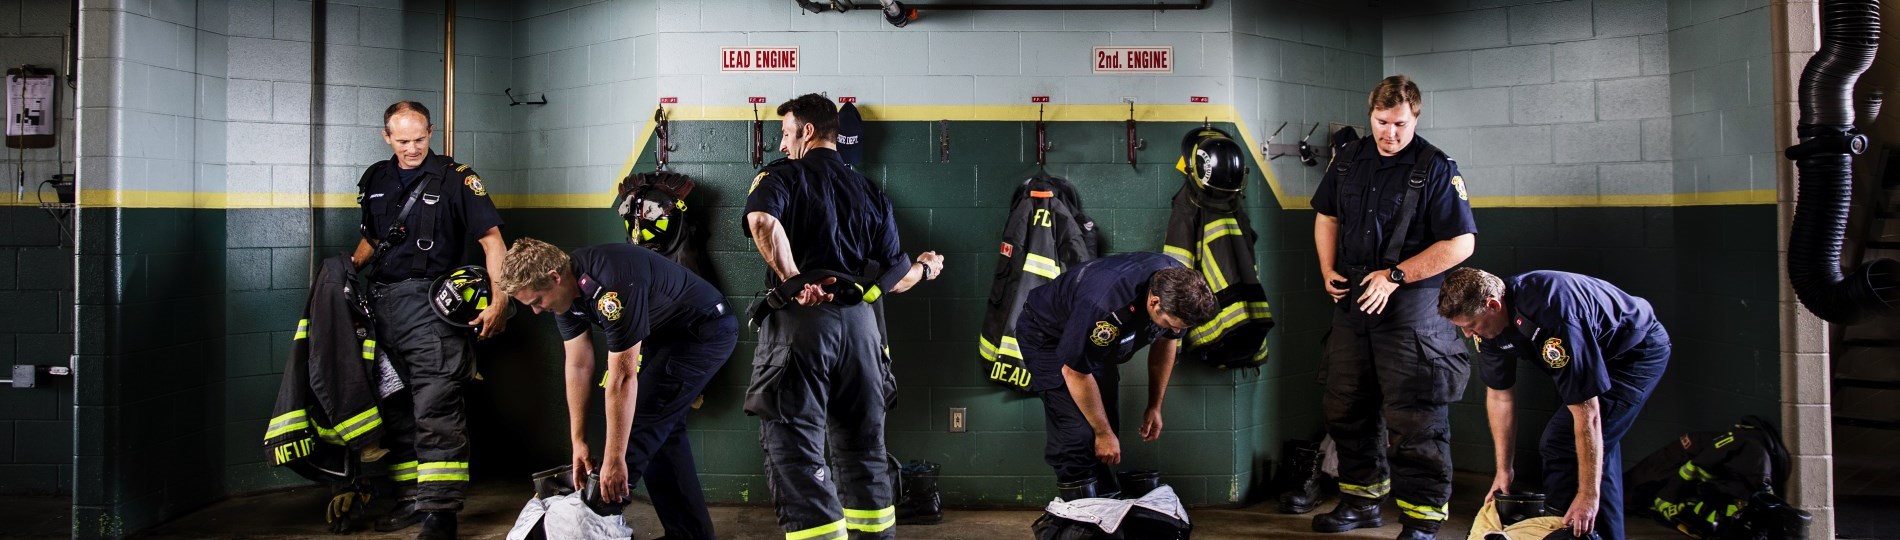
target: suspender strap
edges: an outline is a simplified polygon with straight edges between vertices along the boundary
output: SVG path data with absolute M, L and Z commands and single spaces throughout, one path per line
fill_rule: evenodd
M 1364 139 L 1355 139 L 1343 145 L 1334 152 L 1331 165 L 1334 171 L 1335 189 L 1334 201 L 1343 201 L 1345 187 L 1349 179 L 1353 164 L 1357 155 L 1363 146 Z M 1335 270 L 1345 275 L 1345 240 L 1344 231 L 1340 231 L 1335 242 Z
M 1385 239 L 1386 244 L 1381 260 L 1381 268 L 1392 268 L 1402 261 L 1401 252 L 1420 203 L 1423 188 L 1431 173 L 1432 165 L 1440 151 L 1434 146 L 1419 140 L 1416 159 L 1407 180 L 1407 188 L 1399 212 L 1396 217 L 1397 221 L 1391 235 Z
M 428 252 L 434 249 L 436 243 L 434 237 L 441 187 L 443 180 L 440 175 L 430 176 L 423 185 L 416 189 L 397 218 L 399 223 L 406 223 L 406 216 L 419 198 L 423 204 L 422 212 L 419 219 L 418 230 L 412 237 L 419 251 L 412 261 L 412 275 L 422 275 L 427 272 Z

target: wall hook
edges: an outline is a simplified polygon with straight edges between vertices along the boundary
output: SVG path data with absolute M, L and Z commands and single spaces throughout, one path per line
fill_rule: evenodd
M 544 105 L 548 103 L 544 92 L 538 101 L 522 101 L 511 94 L 512 88 L 504 88 L 504 95 L 508 97 L 511 101 L 510 106 L 525 105 Z
M 750 159 L 753 166 L 758 167 L 763 165 L 764 149 L 764 123 L 760 116 L 758 105 L 764 98 L 752 98 L 752 104 L 754 119 L 751 127 L 750 148 Z
M 1126 133 L 1126 155 L 1128 163 L 1133 167 L 1137 167 L 1137 151 L 1146 148 L 1145 140 L 1139 138 L 1137 132 L 1137 121 L 1135 117 L 1135 99 L 1126 99 L 1129 106 L 1129 116 L 1125 123 Z
M 655 124 L 657 170 L 666 170 L 670 157 L 670 152 L 678 149 L 670 140 L 670 128 L 666 108 L 662 105 L 657 107 L 653 117 Z

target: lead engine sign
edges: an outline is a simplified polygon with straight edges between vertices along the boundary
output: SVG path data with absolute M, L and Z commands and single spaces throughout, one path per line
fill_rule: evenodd
M 1093 57 L 1093 72 L 1098 73 L 1172 73 L 1173 61 L 1172 47 L 1095 47 Z
M 798 72 L 799 47 L 721 47 L 721 72 L 767 72 L 790 73 Z

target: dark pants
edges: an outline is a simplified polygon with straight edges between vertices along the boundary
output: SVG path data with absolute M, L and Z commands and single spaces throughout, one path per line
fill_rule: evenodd
M 1094 450 L 1094 431 L 1071 394 L 1065 378 L 1064 385 L 1039 393 L 1044 405 L 1046 434 L 1045 461 L 1053 468 L 1058 482 L 1071 482 L 1092 477 L 1098 481 L 1098 489 L 1105 493 L 1113 490 L 1116 478 L 1113 468 L 1097 459 Z M 1112 366 L 1093 373 L 1111 429 L 1119 434 L 1119 371 Z
M 726 315 L 703 323 L 683 335 L 662 339 L 650 338 L 643 346 L 636 410 L 628 440 L 626 458 L 629 470 L 640 471 L 667 538 L 706 540 L 716 538 L 692 456 L 685 418 L 691 405 L 731 355 L 735 347 L 738 331 L 735 316 Z
M 1451 469 L 1447 404 L 1461 397 L 1470 372 L 1467 352 L 1453 325 L 1436 314 L 1437 288 L 1408 288 L 1395 291 L 1381 315 L 1359 313 L 1352 294 L 1337 307 L 1320 370 L 1326 428 L 1337 444 L 1342 495 L 1377 500 L 1393 494 L 1402 512 L 1402 523 L 1434 532 L 1449 515 Z
M 794 307 L 772 314 L 761 326 L 745 411 L 761 417 L 761 443 L 766 455 L 766 476 L 771 489 L 780 525 L 789 537 L 817 540 L 851 537 L 894 538 L 895 508 L 890 466 L 883 438 L 887 388 L 888 370 L 871 305 L 845 306 Z
M 1644 404 L 1655 388 L 1667 365 L 1672 342 L 1659 324 L 1637 348 L 1605 363 L 1612 366 L 1631 365 L 1634 376 L 1612 375 L 1610 391 L 1598 397 L 1603 442 L 1602 473 L 1595 530 L 1604 540 L 1620 540 L 1624 537 L 1623 516 L 1623 470 L 1619 443 L 1633 425 Z M 1579 467 L 1573 417 L 1568 407 L 1559 407 L 1544 430 L 1540 448 L 1547 499 L 1558 512 L 1564 511 L 1577 494 Z
M 473 332 L 441 321 L 429 306 L 427 296 L 428 280 L 417 279 L 372 286 L 372 306 L 376 316 L 378 345 L 388 352 L 393 364 L 406 381 L 412 402 L 414 430 L 399 429 L 408 419 L 395 421 L 386 440 L 392 455 L 384 458 L 394 464 L 414 463 L 417 486 L 417 510 L 431 512 L 460 512 L 469 479 L 468 462 L 470 453 L 462 386 L 474 377 Z

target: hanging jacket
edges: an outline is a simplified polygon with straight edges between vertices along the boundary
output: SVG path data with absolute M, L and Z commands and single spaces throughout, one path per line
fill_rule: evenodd
M 1223 369 L 1235 367 L 1258 367 L 1268 359 L 1267 332 L 1275 326 L 1265 292 L 1259 281 L 1253 246 L 1257 237 L 1236 193 L 1218 199 L 1204 194 L 1191 182 L 1187 182 L 1175 196 L 1164 242 L 1164 253 L 1201 273 L 1215 295 L 1220 310 L 1215 318 L 1188 331 L 1183 341 L 1179 357 L 1197 360 Z
M 1030 376 L 1015 336 L 1015 325 L 1030 290 L 1054 280 L 1065 268 L 1099 257 L 1099 241 L 1094 222 L 1082 213 L 1079 196 L 1069 182 L 1058 177 L 1039 175 L 1022 182 L 1012 197 L 1011 212 L 1004 226 L 1004 233 L 979 343 L 979 353 L 985 362 L 986 376 L 991 382 L 1027 392 Z
M 380 399 L 381 375 L 377 368 L 376 343 L 370 331 L 366 308 L 362 308 L 354 290 L 355 272 L 348 254 L 323 260 L 311 289 L 303 319 L 299 322 L 271 418 L 264 437 L 264 447 L 272 465 L 302 464 L 315 454 L 323 457 L 317 467 L 327 476 L 340 475 L 334 449 L 347 448 L 344 457 L 380 439 L 383 431 L 377 405 Z M 294 467 L 301 475 L 310 476 L 306 469 Z
M 1728 431 L 1689 432 L 1646 457 L 1626 473 L 1626 508 L 1643 513 L 1697 538 L 1714 538 L 1733 522 L 1757 492 L 1775 493 L 1777 485 L 1785 483 L 1788 455 L 1773 427 L 1764 420 L 1749 416 Z

